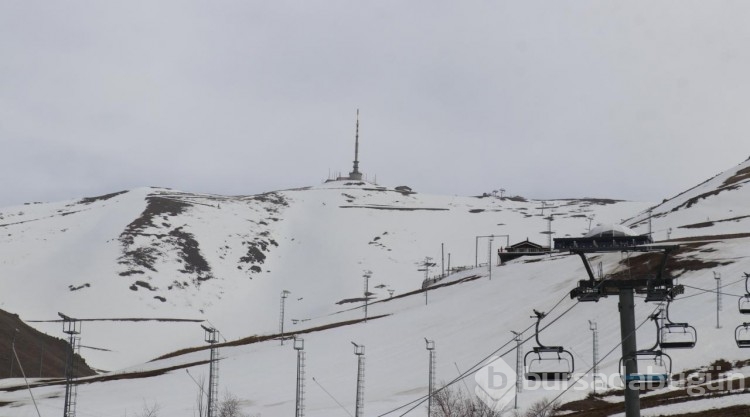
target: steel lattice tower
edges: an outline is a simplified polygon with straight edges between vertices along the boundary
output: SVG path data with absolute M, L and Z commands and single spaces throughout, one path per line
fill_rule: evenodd
M 364 417 L 364 390 L 365 368 L 365 346 L 355 344 L 357 343 L 351 342 L 354 346 L 354 352 L 358 359 L 358 368 L 356 392 L 355 417 Z
M 432 403 L 435 384 L 435 374 L 436 358 L 435 345 L 434 341 L 425 338 L 426 348 L 429 353 L 429 362 L 428 385 L 428 417 L 432 417 L 432 409 L 433 411 Z
M 516 370 L 515 368 L 516 376 L 515 384 L 516 388 L 516 394 L 514 397 L 514 409 L 518 409 L 518 403 L 517 405 L 518 398 L 517 394 L 521 393 L 523 386 L 522 378 L 524 370 L 523 368 L 522 353 L 523 353 L 522 346 L 522 338 L 521 340 L 522 333 L 511 331 L 514 335 L 514 339 L 516 342 Z
M 66 381 L 64 402 L 63 417 L 75 417 L 76 411 L 77 387 L 73 384 L 73 380 L 75 371 L 75 355 L 80 345 L 80 339 L 79 335 L 81 331 L 81 324 L 80 320 L 76 320 L 61 313 L 57 313 L 63 320 L 63 332 L 69 336 L 69 349 L 67 353 L 65 372 L 65 377 Z
M 284 343 L 284 327 L 285 305 L 285 301 L 288 296 L 292 292 L 285 290 L 281 291 L 280 306 L 280 319 L 279 326 L 281 345 L 285 344 Z
M 304 417 L 304 399 L 305 377 L 305 363 L 304 340 L 301 338 L 294 338 L 294 348 L 297 352 L 297 371 L 296 394 L 296 406 L 295 417 Z
M 218 399 L 218 383 L 219 379 L 218 368 L 218 348 L 215 346 L 218 341 L 218 330 L 201 325 L 205 332 L 204 336 L 206 342 L 210 344 L 210 357 L 209 380 L 207 410 L 207 417 L 214 417 L 218 416 L 216 404 Z
M 594 393 L 596 393 L 596 386 L 597 376 L 599 372 L 598 364 L 599 360 L 598 333 L 598 327 L 596 321 L 589 321 L 590 327 L 591 332 L 592 330 L 592 358 L 593 362 L 592 375 L 592 380 Z

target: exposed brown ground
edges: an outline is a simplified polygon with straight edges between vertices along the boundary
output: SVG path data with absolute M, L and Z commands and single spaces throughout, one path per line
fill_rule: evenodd
M 0 378 L 9 378 L 12 366 L 13 377 L 22 377 L 18 364 L 14 361 L 11 367 L 11 359 L 14 359 L 11 347 L 14 331 L 18 329 L 15 342 L 15 348 L 27 377 L 64 377 L 65 363 L 68 346 L 67 342 L 62 339 L 49 336 L 34 329 L 19 319 L 17 315 L 0 310 Z M 77 372 L 73 375 L 77 377 L 94 375 L 95 373 L 80 356 L 76 356 Z

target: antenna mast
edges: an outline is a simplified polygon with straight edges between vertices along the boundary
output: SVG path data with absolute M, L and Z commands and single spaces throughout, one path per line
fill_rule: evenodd
M 355 143 L 355 157 L 353 163 L 353 171 L 349 175 L 349 180 L 362 180 L 362 175 L 359 171 L 358 149 L 359 149 L 358 137 L 359 123 L 359 109 L 357 109 L 356 118 Z

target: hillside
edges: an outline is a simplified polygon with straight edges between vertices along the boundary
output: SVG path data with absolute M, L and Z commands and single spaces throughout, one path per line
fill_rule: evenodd
M 427 391 L 427 356 L 423 338 L 436 340 L 438 381 L 447 381 L 498 353 L 514 365 L 511 330 L 525 330 L 524 339 L 531 338 L 532 309 L 549 312 L 549 326 L 540 337 L 544 343 L 564 346 L 573 353 L 583 380 L 593 361 L 589 319 L 598 322 L 602 373 L 615 374 L 619 360 L 619 321 L 616 298 L 579 304 L 567 294 L 586 274 L 579 258 L 562 253 L 516 260 L 493 268 L 491 280 L 486 265 L 474 268 L 476 236 L 508 234 L 510 244 L 527 239 L 546 245 L 547 216 L 552 212 L 554 236 L 583 235 L 591 222 L 616 223 L 625 218 L 640 232 L 646 233 L 646 211 L 653 204 L 589 199 L 552 201 L 541 214 L 541 202 L 518 198 L 433 196 L 363 183 L 334 182 L 319 186 L 251 196 L 200 195 L 165 189 L 141 189 L 98 198 L 2 209 L 2 259 L 3 289 L 19 296 L 2 300 L 2 307 L 27 319 L 50 318 L 59 310 L 78 317 L 164 317 L 205 319 L 222 331 L 227 343 L 220 346 L 220 390 L 237 394 L 246 413 L 268 417 L 294 413 L 295 351 L 278 341 L 279 293 L 288 289 L 286 330 L 304 336 L 307 359 L 306 416 L 347 415 L 336 402 L 353 411 L 356 362 L 350 341 L 367 346 L 366 415 L 400 415 L 410 407 L 393 412 L 396 408 L 420 399 Z M 750 203 L 745 177 L 748 161 L 652 209 L 656 240 L 665 224 L 674 229 L 671 238 L 689 238 L 667 266 L 686 290 L 669 309 L 673 320 L 693 324 L 699 331 L 695 349 L 670 351 L 675 373 L 707 367 L 721 358 L 737 373 L 750 377 L 746 353 L 734 344 L 734 327 L 746 320 L 736 309 L 736 297 L 745 293 L 743 273 L 750 272 L 748 228 L 744 222 Z M 79 411 L 88 415 L 119 415 L 138 413 L 145 404 L 160 404 L 160 417 L 195 413 L 196 386 L 191 377 L 206 376 L 208 354 L 198 325 L 151 322 L 91 323 L 84 326 L 84 344 L 108 347 L 115 351 L 86 353 L 93 367 L 120 370 L 83 380 L 79 388 Z M 687 415 L 719 407 L 726 411 L 745 403 L 750 393 L 736 392 L 710 397 L 691 397 L 678 390 L 648 394 L 643 415 Z M 614 392 L 595 401 L 585 400 L 591 391 L 571 389 L 562 395 L 571 416 L 617 415 L 622 398 Z M 427 293 L 419 291 L 425 273 L 417 270 L 426 255 L 439 262 L 442 242 L 454 266 L 469 267 L 437 282 Z M 34 410 L 18 381 L 4 380 L 0 389 L 3 416 L 34 416 Z M 626 273 L 636 267 L 649 268 L 644 258 L 613 253 L 591 257 L 604 274 Z M 639 299 L 636 305 L 638 347 L 653 345 L 653 324 L 646 319 L 658 306 Z M 61 386 L 42 381 L 34 394 L 48 413 L 61 407 Z M 545 390 L 526 390 L 518 396 L 521 408 L 563 392 L 553 387 Z M 363 298 L 363 274 L 372 274 L 369 287 L 373 297 L 365 324 L 360 303 L 341 302 Z M 714 272 L 722 277 L 724 308 L 716 329 Z M 683 229 L 703 218 L 724 220 L 729 213 L 740 219 Z M 478 263 L 487 263 L 487 239 L 479 240 Z M 471 375 L 457 386 L 473 392 L 475 382 Z M 425 416 L 424 406 L 417 406 L 408 416 Z M 39 303 L 22 302 L 38 292 Z M 524 353 L 533 347 L 533 339 L 523 344 Z
M 68 343 L 60 338 L 47 335 L 36 330 L 25 323 L 16 315 L 0 310 L 0 361 L 3 365 L 0 369 L 0 378 L 20 378 L 22 373 L 14 357 L 11 347 L 15 334 L 15 348 L 24 371 L 28 377 L 43 378 L 57 378 L 64 377 L 66 356 L 68 352 Z M 76 356 L 74 372 L 75 376 L 88 376 L 96 374 L 80 357 Z
M 709 234 L 722 235 L 734 234 L 750 230 L 750 215 L 744 207 L 746 203 L 745 197 L 750 181 L 750 158 L 737 166 L 717 175 L 696 186 L 677 195 L 651 208 L 650 214 L 654 238 L 660 240 L 685 238 L 695 236 L 705 236 Z M 649 213 L 644 212 L 627 221 L 628 225 L 642 233 L 647 233 Z
M 4 253 L 0 267 L 5 289 L 16 297 L 3 299 L 0 307 L 18 314 L 25 320 L 57 319 L 57 311 L 79 318 L 156 317 L 209 320 L 230 339 L 278 331 L 279 295 L 283 289 L 293 292 L 287 303 L 287 316 L 301 325 L 313 318 L 323 317 L 350 306 L 347 300 L 362 299 L 365 273 L 371 274 L 370 296 L 377 300 L 419 288 L 424 277 L 419 265 L 427 255 L 437 262 L 430 275 L 439 273 L 442 242 L 453 267 L 487 263 L 487 239 L 482 239 L 477 255 L 476 236 L 493 234 L 510 236 L 495 240 L 494 248 L 528 238 L 546 245 L 547 217 L 553 209 L 553 230 L 557 235 L 584 234 L 590 223 L 586 216 L 619 220 L 649 204 L 589 199 L 547 202 L 543 217 L 540 202 L 517 198 L 433 196 L 361 183 L 342 181 L 308 188 L 237 197 L 202 195 L 157 188 L 142 189 L 58 203 L 28 205 L 0 210 L 0 252 Z M 200 328 L 196 325 L 168 323 L 152 326 L 130 323 L 87 322 L 83 335 L 85 343 L 110 350 L 86 352 L 91 364 L 99 369 L 115 369 L 141 362 L 200 340 Z M 51 334 L 60 331 L 56 323 L 37 327 Z M 152 341 L 145 350 L 140 340 Z M 24 300 L 35 298 L 40 302 L 28 304 Z

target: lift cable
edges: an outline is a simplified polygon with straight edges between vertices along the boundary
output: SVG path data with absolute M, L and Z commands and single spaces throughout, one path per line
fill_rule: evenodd
M 460 375 L 432 393 L 434 395 L 454 384 L 462 380 L 471 374 L 477 371 L 485 361 L 491 358 L 504 348 L 513 342 L 515 342 L 515 338 L 513 338 L 507 342 Z M 380 415 L 377 417 L 381 417 L 403 408 L 416 402 L 416 404 L 398 417 L 402 417 L 409 413 L 428 400 L 429 395 L 425 395 L 407 404 L 401 406 L 395 409 Z M 576 301 L 576 303 L 572 305 L 562 313 L 539 330 L 541 332 L 553 324 L 569 312 L 576 306 L 578 305 L 579 301 Z M 516 350 L 518 345 L 515 345 L 503 353 L 498 355 L 498 358 L 502 358 Z M 528 337 L 519 344 L 522 345 L 535 338 L 536 334 L 536 333 Z M 534 323 L 521 332 L 523 333 L 534 327 L 537 323 Z
M 311 378 L 328 396 L 335 401 L 337 405 L 351 417 L 353 417 L 351 413 L 329 392 L 317 381 L 315 377 Z
M 382 417 L 400 410 L 411 405 L 416 404 L 398 417 L 402 417 L 412 411 L 417 407 L 427 401 L 430 395 L 434 395 L 446 388 L 464 379 L 470 374 L 475 372 L 486 361 L 510 344 L 515 341 L 515 337 L 508 341 L 461 374 L 430 394 L 418 398 L 414 400 L 377 416 Z M 562 313 L 543 327 L 539 329 L 540 333 L 556 322 L 570 311 L 582 301 L 576 299 L 576 302 Z M 537 333 L 528 337 L 520 343 L 498 356 L 500 358 L 504 357 L 517 349 L 517 347 L 524 344 L 535 337 Z M 547 316 L 558 307 L 570 295 L 566 294 L 548 311 Z M 598 283 L 595 289 L 601 286 L 603 283 L 612 277 L 606 277 Z M 535 326 L 536 322 L 526 328 L 520 333 L 524 333 Z
M 689 285 L 682 284 L 685 288 L 689 288 L 701 291 L 701 293 L 693 294 L 679 298 L 682 299 L 699 295 L 706 293 L 716 294 L 718 292 L 714 289 L 706 289 Z M 729 293 L 721 292 L 720 290 L 719 294 L 735 297 L 744 297 L 744 295 L 740 295 Z M 720 289 L 738 282 L 746 278 L 742 278 L 741 280 L 735 281 L 731 283 L 727 284 L 721 286 Z
M 469 368 L 458 376 L 441 387 L 435 390 L 431 395 L 434 395 L 446 388 L 464 379 L 469 375 L 476 371 L 486 361 L 494 356 L 500 351 L 510 344 L 516 341 L 514 337 Z M 418 398 L 377 416 L 382 417 L 398 411 L 414 404 L 414 406 L 401 415 L 402 416 L 410 412 L 429 399 L 430 394 Z M 577 302 L 563 313 L 541 329 L 543 330 L 556 321 L 565 314 L 577 304 Z M 566 294 L 550 309 L 550 313 L 556 309 L 569 295 Z M 524 333 L 534 327 L 536 324 L 531 324 L 520 333 Z M 499 356 L 504 356 L 516 349 L 514 346 L 513 348 Z M 533 335 L 520 343 L 522 344 L 533 338 Z
M 455 378 L 437 389 L 435 389 L 431 395 L 434 395 L 448 387 L 466 378 L 470 374 L 474 372 L 487 360 L 494 356 L 498 352 L 516 340 L 514 338 L 505 343 L 501 346 Z M 430 394 L 418 398 L 391 410 L 377 416 L 378 417 L 382 417 L 398 411 L 414 404 L 414 406 L 406 411 L 405 413 L 399 416 L 403 416 L 407 414 L 423 403 L 428 400 Z M 522 333 L 527 331 L 534 327 L 533 323 L 525 329 Z M 501 357 L 506 355 L 516 348 L 514 348 L 499 356 Z M 524 343 L 531 338 L 521 342 Z
M 13 354 L 20 369 L 25 383 L 26 385 L 37 413 L 38 417 L 41 417 L 36 401 L 28 381 L 24 370 L 15 348 L 15 340 L 11 346 L 12 348 Z
M 651 314 L 644 319 L 635 329 L 634 331 L 630 333 L 618 343 L 600 359 L 596 363 L 595 365 L 590 368 L 584 373 L 575 381 L 566 388 L 558 395 L 553 399 L 541 410 L 539 410 L 540 415 L 548 408 L 554 404 L 557 400 L 574 386 L 598 365 L 602 362 L 617 349 L 622 345 L 624 339 L 626 339 L 633 335 L 637 330 L 650 320 L 652 316 L 656 313 L 658 309 L 662 307 L 663 303 L 664 302 L 660 302 L 654 309 Z

